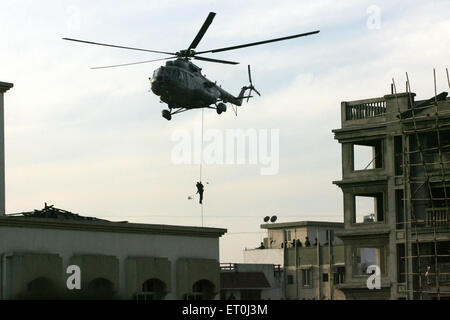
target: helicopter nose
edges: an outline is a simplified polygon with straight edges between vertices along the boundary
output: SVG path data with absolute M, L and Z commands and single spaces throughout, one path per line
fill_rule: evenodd
M 165 80 L 162 76 L 158 76 L 154 78 L 150 78 L 151 84 L 151 88 L 153 92 L 157 95 L 161 95 L 162 91 L 167 87 L 167 84 Z
M 157 85 L 162 86 L 167 85 L 167 79 L 165 77 L 161 76 L 156 76 L 158 77 L 150 78 L 151 83 Z

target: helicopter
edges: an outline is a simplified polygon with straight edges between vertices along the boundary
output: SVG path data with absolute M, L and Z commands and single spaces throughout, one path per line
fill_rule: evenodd
M 187 49 L 176 52 L 170 52 L 153 50 L 109 44 L 70 38 L 61 38 L 65 40 L 90 44 L 125 49 L 170 55 L 170 57 L 129 63 L 96 67 L 90 69 L 99 69 L 126 66 L 167 60 L 165 66 L 161 66 L 153 72 L 153 76 L 149 78 L 152 92 L 159 97 L 162 102 L 168 105 L 168 109 L 162 110 L 162 116 L 169 121 L 173 115 L 193 109 L 204 108 L 215 109 L 219 115 L 228 109 L 226 103 L 230 103 L 237 116 L 237 107 L 242 105 L 243 101 L 252 98 L 253 91 L 260 96 L 260 92 L 254 87 L 252 82 L 250 64 L 248 68 L 249 85 L 243 86 L 237 96 L 232 95 L 215 82 L 208 79 L 201 73 L 202 69 L 191 62 L 191 59 L 209 62 L 235 65 L 239 62 L 209 58 L 199 55 L 207 53 L 214 53 L 232 50 L 311 35 L 319 33 L 320 30 L 278 38 L 210 50 L 195 51 L 217 13 L 210 12 L 194 39 Z

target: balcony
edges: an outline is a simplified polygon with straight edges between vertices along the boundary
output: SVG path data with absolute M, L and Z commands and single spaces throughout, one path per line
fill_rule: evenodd
M 341 102 L 341 118 L 342 128 L 351 127 L 367 126 L 372 124 L 376 126 L 386 122 L 387 108 L 387 103 L 385 98 L 381 97 L 378 98 L 374 98 L 352 101 Z
M 374 98 L 372 99 L 361 100 L 350 102 L 345 102 L 345 116 L 346 114 L 345 121 L 363 119 L 371 117 L 375 117 L 380 116 L 386 113 L 386 100 L 383 98 Z
M 450 226 L 449 221 L 449 208 L 430 208 L 426 209 L 426 218 L 425 223 L 426 227 L 442 227 L 447 228 Z

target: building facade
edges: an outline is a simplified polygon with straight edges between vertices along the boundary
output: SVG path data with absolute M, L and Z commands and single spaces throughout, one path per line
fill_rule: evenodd
M 43 211 L 29 215 L 0 217 L 0 274 L 1 299 L 34 299 L 38 298 L 65 299 L 133 299 L 144 300 L 173 299 L 200 300 L 219 299 L 220 288 L 219 237 L 225 233 L 225 229 L 112 222 L 78 216 L 52 207 L 47 207 Z M 70 290 L 67 284 L 74 268 L 79 268 L 81 288 Z
M 345 229 L 336 235 L 344 241 L 346 270 L 345 282 L 338 286 L 348 299 L 441 299 L 449 296 L 450 237 L 449 228 L 449 196 L 450 130 L 450 104 L 445 92 L 428 100 L 415 101 L 415 94 L 410 92 L 396 93 L 376 98 L 341 103 L 341 128 L 332 131 L 342 147 L 342 180 L 332 182 L 340 187 L 343 193 Z M 380 288 L 369 290 L 367 283 L 371 266 L 376 266 L 380 272 Z
M 283 276 L 284 287 L 283 298 L 293 300 L 303 300 L 344 299 L 343 294 L 334 286 L 344 281 L 345 266 L 344 261 L 344 249 L 342 241 L 333 235 L 339 230 L 343 229 L 343 223 L 306 221 L 297 222 L 264 224 L 260 228 L 267 229 L 268 235 L 264 240 L 263 247 L 244 251 L 244 263 L 269 263 L 280 265 L 283 269 Z

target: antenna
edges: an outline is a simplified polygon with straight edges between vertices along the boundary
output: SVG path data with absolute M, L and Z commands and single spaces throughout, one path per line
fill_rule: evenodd
M 449 88 L 450 90 L 450 80 L 449 75 L 448 68 L 446 68 L 446 72 L 447 78 Z

